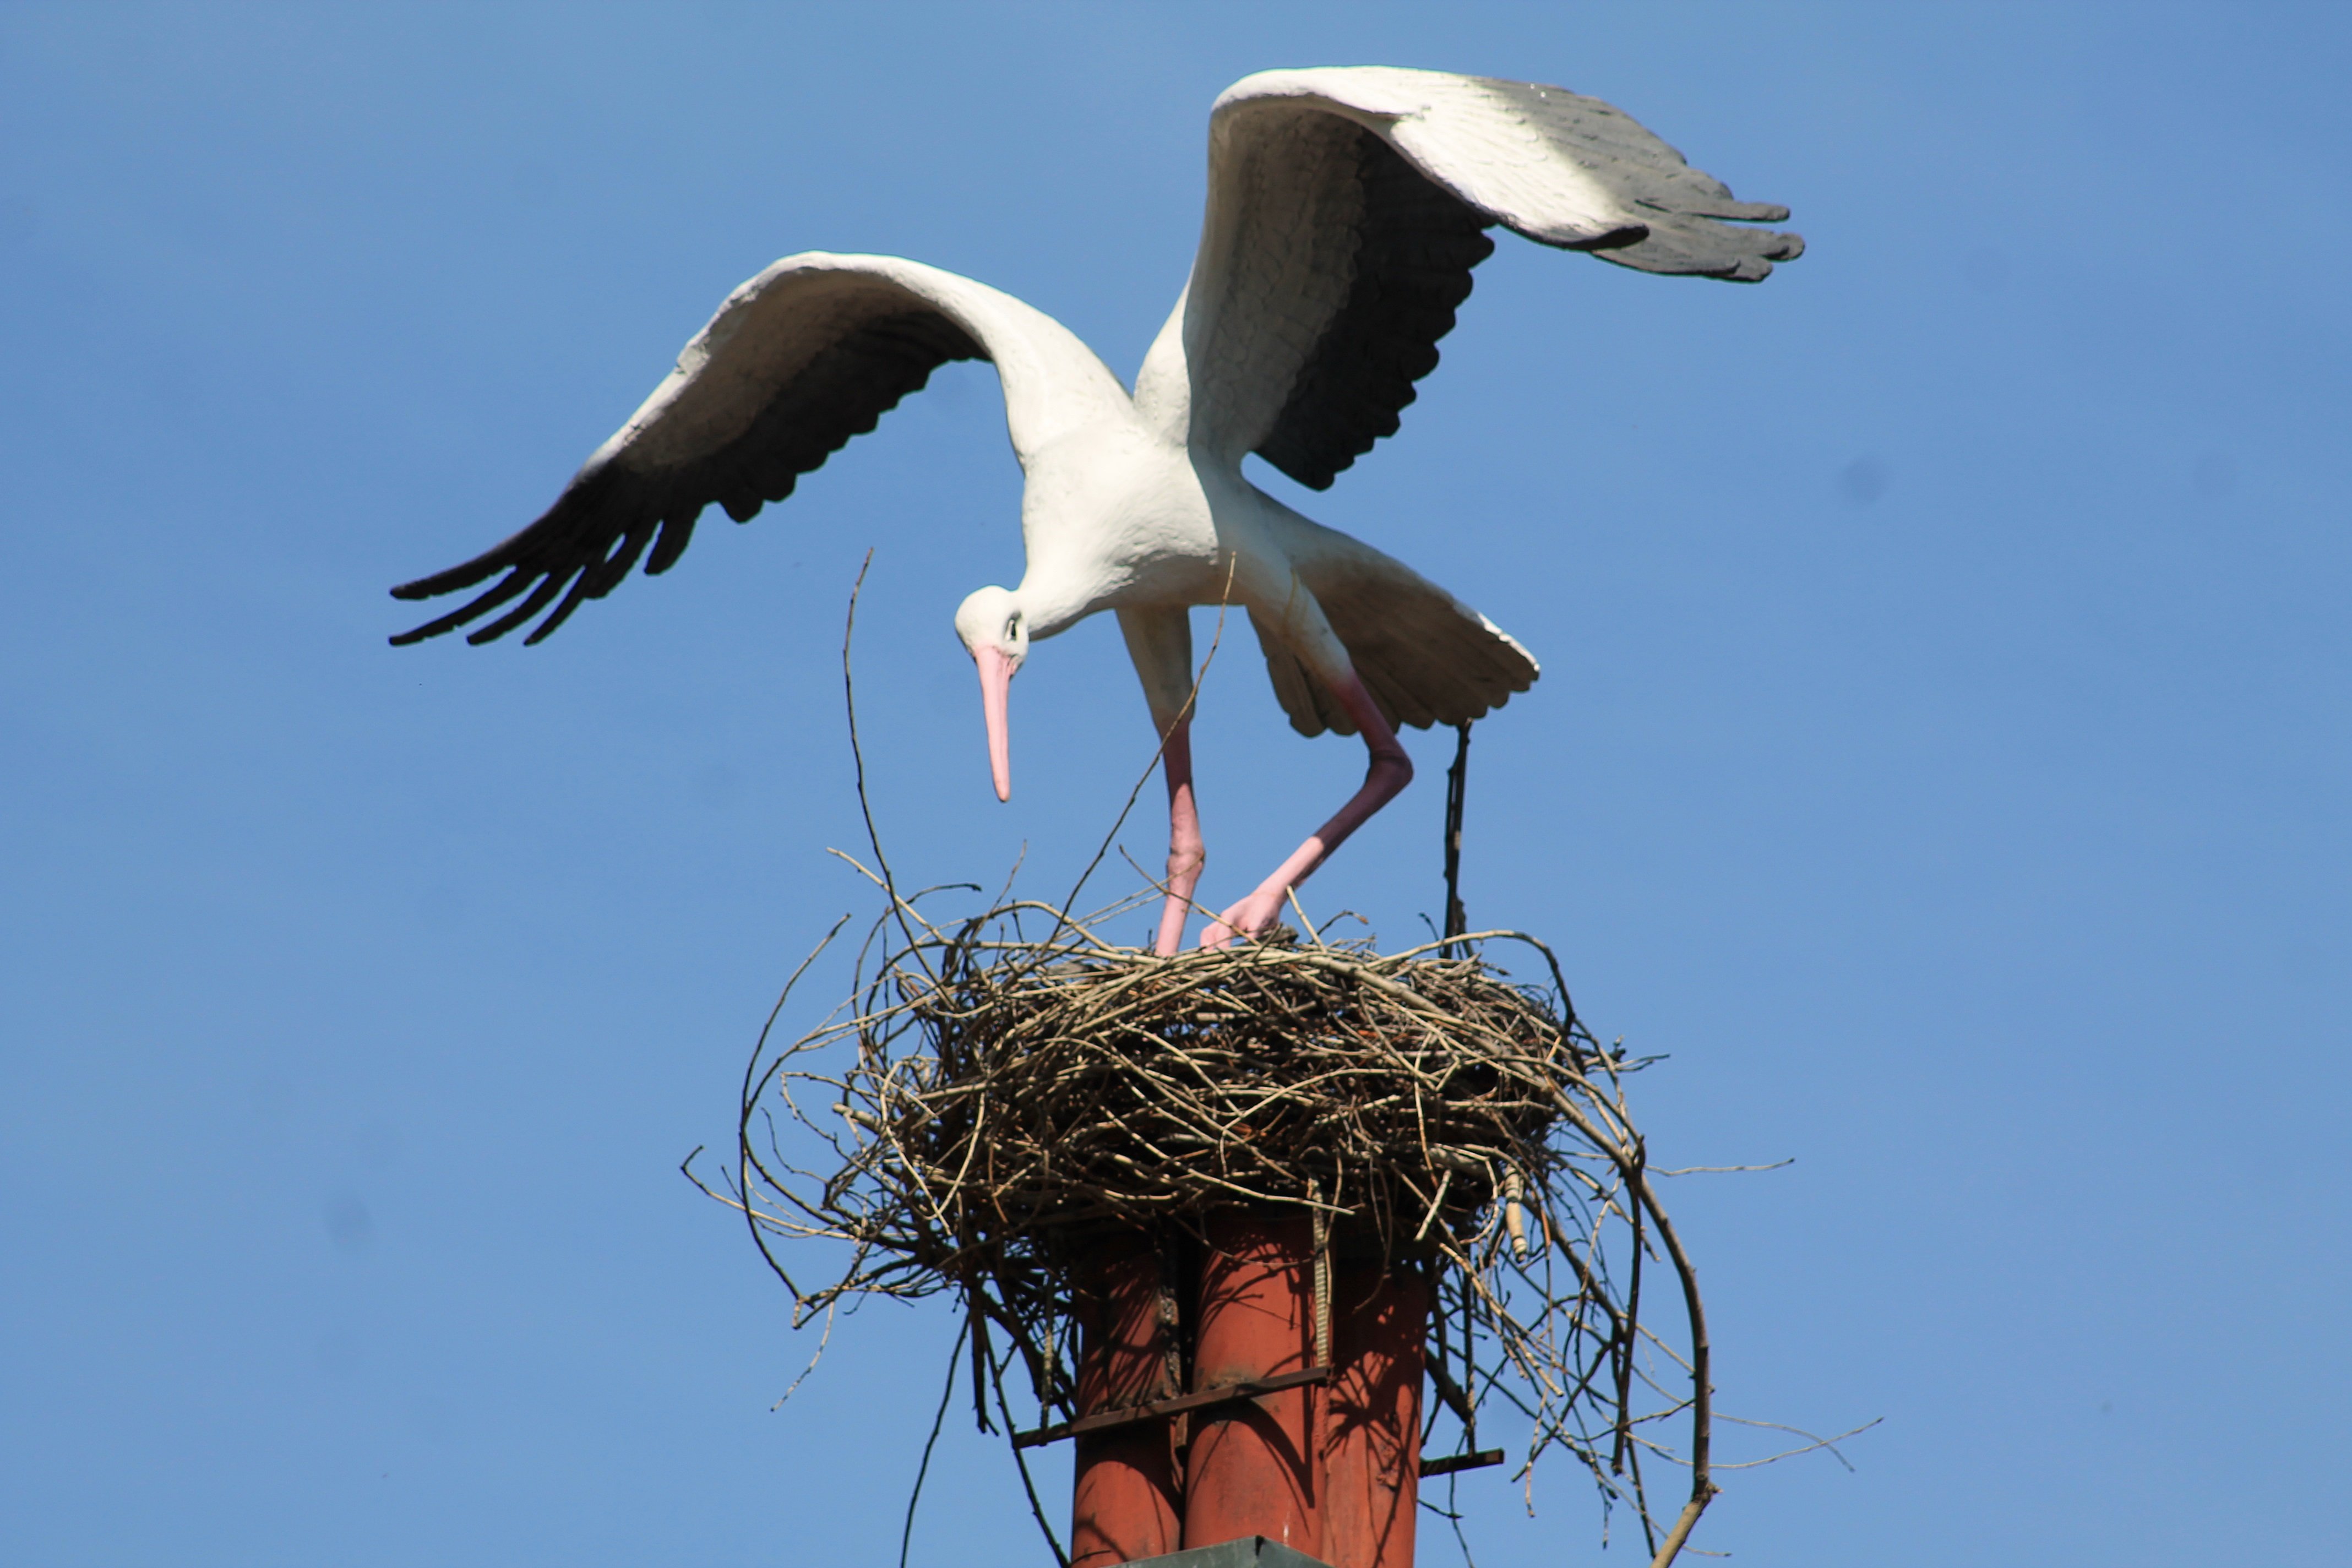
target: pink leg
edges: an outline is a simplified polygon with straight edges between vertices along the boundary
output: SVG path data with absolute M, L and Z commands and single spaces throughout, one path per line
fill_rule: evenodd
M 1202 933 L 1203 947 L 1225 946 L 1241 936 L 1255 937 L 1275 922 L 1289 890 L 1307 879 L 1349 836 L 1410 784 L 1413 773 L 1412 763 L 1360 678 L 1351 673 L 1337 693 L 1356 721 L 1370 754 L 1367 777 L 1358 792 L 1244 900 L 1228 910 Z
M 1171 826 L 1167 891 L 1154 952 L 1161 956 L 1171 956 L 1180 950 L 1192 896 L 1202 874 L 1205 857 L 1193 789 L 1188 721 L 1179 720 L 1170 730 L 1161 758 L 1170 800 Z

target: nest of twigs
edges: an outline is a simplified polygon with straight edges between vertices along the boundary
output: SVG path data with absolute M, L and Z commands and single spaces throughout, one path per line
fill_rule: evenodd
M 1013 902 L 942 930 L 895 895 L 866 947 L 853 999 L 787 1046 L 761 1045 L 745 1081 L 740 1160 L 731 1194 L 807 1323 L 868 1297 L 955 1296 L 962 1310 L 979 1423 L 1040 1426 L 1075 1415 L 1074 1267 L 1089 1236 L 1109 1226 L 1192 1232 L 1211 1211 L 1250 1204 L 1310 1211 L 1327 1245 L 1427 1271 L 1434 1294 L 1428 1352 L 1437 1398 L 1423 1443 L 1476 1448 L 1480 1415 L 1508 1406 L 1523 1478 L 1548 1454 L 1563 1454 L 1639 1518 L 1653 1550 L 1670 1558 L 1709 1494 L 1707 1347 L 1694 1275 L 1654 1190 L 1622 1089 L 1634 1062 L 1584 1030 L 1548 949 L 1517 933 L 1486 932 L 1389 955 L 1307 935 L 1165 958 L 1101 940 L 1091 924 L 1044 905 Z M 1685 1468 L 1679 1518 L 1654 1516 L 1643 1461 Z M 1667 1332 L 1644 1318 L 1644 1262 L 1666 1268 Z M 1496 963 L 1507 948 L 1525 955 L 1538 981 L 1524 984 Z M 1035 1422 L 1016 1421 L 1005 1373 L 1024 1388 Z M 796 1245 L 814 1238 L 840 1244 L 828 1264 Z

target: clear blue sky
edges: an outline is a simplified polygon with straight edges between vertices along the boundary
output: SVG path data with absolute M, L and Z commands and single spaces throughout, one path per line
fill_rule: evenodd
M 965 591 L 1018 575 L 1017 479 L 990 373 L 958 366 L 747 529 L 712 518 L 676 573 L 630 584 L 540 647 L 390 649 L 390 584 L 465 556 L 536 514 L 734 282 L 800 248 L 894 251 L 973 274 L 1058 315 L 1129 374 L 1181 285 L 1197 231 L 1206 105 L 1227 81 L 1267 65 L 1394 62 L 1559 82 L 1622 104 L 1748 197 L 1788 203 L 1812 249 L 1759 289 L 1645 277 L 1507 241 L 1402 432 L 1306 509 L 1420 565 L 1536 648 L 1546 679 L 1477 732 L 1465 893 L 1475 920 L 1548 934 L 1596 1029 L 1662 1054 L 1638 1100 L 1660 1164 L 1797 1161 L 1775 1175 L 1687 1177 L 1670 1192 L 1708 1286 L 1725 1407 L 1825 1430 L 1885 1418 L 1848 1452 L 1731 1476 L 1698 1541 L 1749 1567 L 2347 1562 L 2347 1034 L 2352 311 L 2352 12 L 2333 5 L 1613 5 L 885 7 L 0 7 L 0 1558 L 28 1565 L 887 1563 L 950 1327 L 943 1310 L 866 1312 L 791 1405 L 769 1412 L 807 1352 L 738 1226 L 675 1173 L 688 1149 L 728 1142 L 739 1071 L 777 982 L 860 887 L 823 851 L 858 844 L 835 664 L 845 589 L 872 546 L 861 656 L 877 812 L 908 877 L 992 879 L 1026 843 L 1030 886 L 1064 887 L 1150 754 L 1143 708 L 1107 623 L 1040 647 L 1015 693 L 1014 801 L 989 795 L 972 674 L 948 625 Z M 1354 782 L 1360 752 L 1284 729 L 1246 638 L 1212 673 L 1200 743 L 1213 896 L 1243 890 Z M 1402 942 L 1436 909 L 1443 737 L 1416 737 L 1424 779 L 1308 889 Z M 1001 1447 L 951 1424 L 914 1549 L 924 1568 L 1042 1562 Z M 1464 1480 L 1480 1568 L 1604 1561 L 1590 1489 L 1558 1471 L 1522 1501 L 1495 1471 Z

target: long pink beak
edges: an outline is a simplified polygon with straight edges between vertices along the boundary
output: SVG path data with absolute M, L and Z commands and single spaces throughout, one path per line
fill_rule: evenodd
M 1010 792 L 1008 705 L 1009 685 L 1015 669 L 1014 662 L 998 648 L 983 646 L 973 652 L 981 684 L 993 784 L 1000 802 L 1009 801 Z

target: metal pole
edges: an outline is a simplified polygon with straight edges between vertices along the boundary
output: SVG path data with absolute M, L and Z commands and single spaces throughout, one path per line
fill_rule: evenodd
M 1424 1347 L 1429 1306 L 1426 1282 L 1417 1271 L 1384 1267 L 1387 1260 L 1376 1258 L 1339 1265 L 1333 1293 L 1336 1370 L 1324 1405 L 1320 1558 L 1333 1568 L 1412 1568 L 1415 1535 Z
M 1165 1313 L 1160 1255 L 1143 1237 L 1108 1238 L 1089 1257 L 1086 1284 L 1077 1296 L 1081 1347 L 1076 1394 L 1079 1416 L 1148 1402 L 1177 1392 L 1167 1373 L 1172 1314 Z M 1099 1568 L 1176 1552 L 1180 1547 L 1180 1486 L 1171 1423 L 1159 1419 L 1076 1436 L 1070 1568 Z
M 1182 1545 L 1189 1549 L 1258 1535 L 1313 1556 L 1320 1547 L 1311 1387 L 1297 1385 L 1194 1417 L 1187 1458 Z M 1238 1209 L 1210 1215 L 1203 1226 L 1208 1251 L 1202 1270 L 1193 1382 L 1195 1390 L 1308 1370 L 1312 1328 L 1312 1240 L 1307 1215 Z

